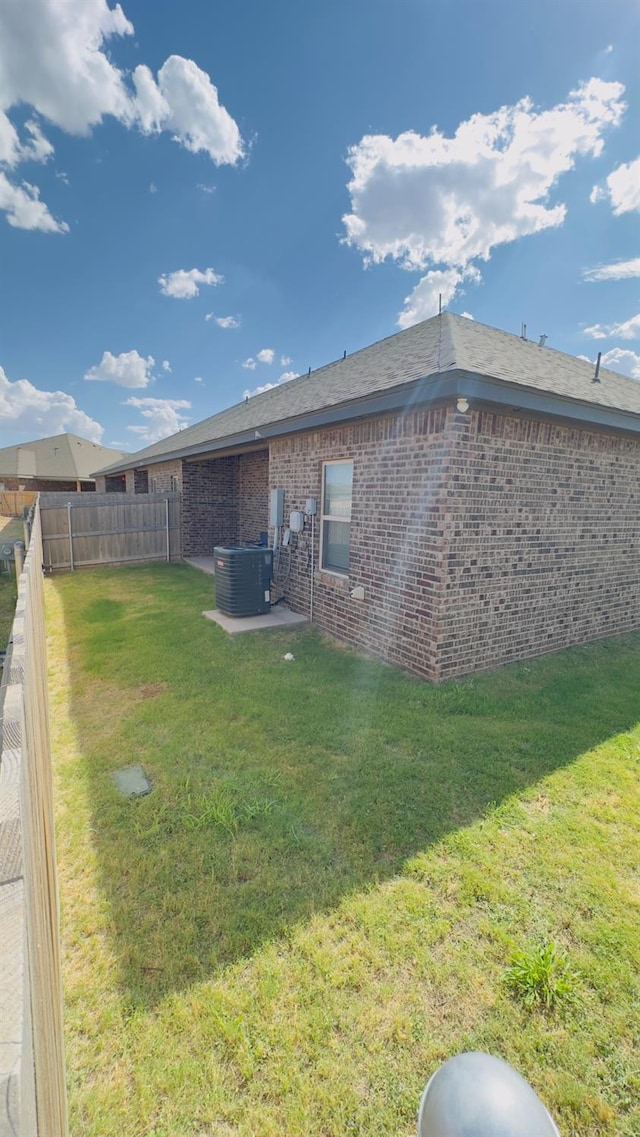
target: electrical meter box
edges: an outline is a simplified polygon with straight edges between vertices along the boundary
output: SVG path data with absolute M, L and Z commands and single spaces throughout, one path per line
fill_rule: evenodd
M 292 532 L 301 532 L 304 528 L 304 513 L 301 511 L 294 511 L 290 513 L 289 527 Z
M 282 527 L 284 520 L 284 489 L 272 489 L 270 493 L 270 512 L 269 523 L 271 527 Z

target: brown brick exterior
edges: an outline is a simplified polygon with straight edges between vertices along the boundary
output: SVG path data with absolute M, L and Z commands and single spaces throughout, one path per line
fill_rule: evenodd
M 182 475 L 183 493 L 182 524 L 182 544 L 184 556 L 211 555 L 216 545 L 237 545 L 239 537 L 238 496 L 238 456 L 231 456 L 217 459 L 184 462 Z
M 374 419 L 277 440 L 271 444 L 270 485 L 285 489 L 285 515 L 304 506 L 308 496 L 318 501 L 314 562 L 318 566 L 322 475 L 322 461 L 344 458 L 353 459 L 354 465 L 349 578 L 316 571 L 314 586 L 314 623 L 335 636 L 429 678 L 437 678 L 438 606 L 444 554 L 442 504 L 448 461 L 445 409 L 441 408 L 402 416 Z M 310 599 L 310 525 L 308 520 L 303 534 L 292 541 L 291 552 L 282 551 L 278 576 L 289 580 L 279 587 L 294 610 L 308 612 Z M 365 600 L 351 600 L 350 589 L 363 585 Z
M 260 541 L 260 533 L 268 530 L 269 504 L 269 452 L 265 450 L 241 455 L 239 459 L 239 539 L 241 544 Z
M 182 461 L 178 459 L 169 461 L 155 464 L 148 468 L 148 478 L 149 492 L 166 493 L 182 491 Z M 172 479 L 177 480 L 177 486 L 172 485 Z
M 449 678 L 640 627 L 640 442 L 627 437 L 511 415 L 475 411 L 463 416 L 451 408 L 382 419 L 277 440 L 271 446 L 270 484 L 286 490 L 285 512 L 304 506 L 306 496 L 317 496 L 320 511 L 322 461 L 344 457 L 355 461 L 349 578 L 315 572 L 314 623 L 337 637 L 433 680 Z M 309 611 L 309 524 L 291 552 L 281 554 L 281 579 L 290 573 L 281 590 L 295 610 Z M 365 587 L 365 600 L 354 601 L 349 594 L 356 585 Z
M 76 480 L 51 480 L 40 478 L 4 478 L 0 477 L 0 481 L 8 491 L 18 491 L 22 490 L 36 492 L 77 492 L 78 488 L 82 492 L 94 492 L 96 488 L 94 481 L 80 481 L 79 486 Z
M 452 419 L 451 447 L 452 457 L 446 493 L 446 569 L 439 649 L 439 677 L 447 678 L 637 628 L 640 624 L 640 442 L 630 437 L 581 429 L 545 421 L 479 411 Z

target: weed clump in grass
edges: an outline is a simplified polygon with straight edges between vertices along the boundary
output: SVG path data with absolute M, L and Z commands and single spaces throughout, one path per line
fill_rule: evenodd
M 505 979 L 508 987 L 523 1003 L 528 1009 L 539 1008 L 550 1011 L 575 1001 L 578 975 L 570 966 L 567 955 L 553 940 L 547 943 L 514 952 L 512 965 L 505 972 Z

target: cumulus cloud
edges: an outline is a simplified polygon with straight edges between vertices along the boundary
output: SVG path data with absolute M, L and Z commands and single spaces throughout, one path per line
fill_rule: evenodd
M 441 296 L 443 309 L 450 303 L 462 282 L 467 278 L 476 283 L 481 280 L 481 273 L 473 266 L 468 266 L 464 271 L 456 269 L 432 270 L 423 277 L 404 301 L 405 306 L 398 318 L 398 325 L 402 328 L 406 328 L 422 320 L 437 314 Z
M 164 372 L 170 373 L 172 369 L 171 368 L 170 362 L 167 360 L 163 360 L 162 363 L 162 368 Z
M 60 233 L 67 232 L 69 227 L 66 223 L 55 219 L 44 202 L 40 200 L 38 187 L 24 181 L 19 184 L 12 182 L 0 168 L 0 210 L 5 211 L 9 224 L 16 228 Z
M 216 165 L 228 164 L 233 165 L 244 156 L 244 147 L 238 126 L 225 107 L 220 104 L 217 89 L 206 72 L 202 71 L 195 62 L 177 55 L 171 55 L 160 68 L 156 81 L 147 65 L 140 65 L 133 71 L 133 81 L 136 89 L 135 110 L 141 129 L 146 133 L 155 133 L 165 130 L 171 131 L 173 139 L 192 152 L 206 152 Z
M 603 200 L 609 199 L 614 214 L 619 215 L 634 211 L 640 211 L 640 156 L 634 161 L 622 164 L 615 168 L 607 177 L 605 186 L 594 186 L 589 200 L 593 203 Z
M 158 279 L 160 290 L 166 296 L 182 299 L 189 299 L 197 296 L 201 285 L 217 285 L 223 282 L 224 277 L 218 274 L 211 268 L 200 270 L 195 268 L 190 270 L 180 269 L 168 274 L 162 274 Z
M 627 279 L 640 276 L 640 256 L 626 261 L 621 261 L 597 266 L 583 272 L 583 278 L 585 281 L 594 282 Z
M 292 358 L 285 355 L 282 355 L 280 359 L 280 364 L 284 367 L 288 366 L 292 362 Z
M 271 348 L 264 348 L 257 352 L 256 358 L 259 362 L 271 365 L 275 357 L 275 351 Z
M 640 354 L 629 349 L 614 348 L 602 355 L 601 365 L 617 370 L 635 379 L 640 379 Z
M 255 370 L 256 366 L 256 361 L 253 357 L 249 357 L 242 362 L 242 367 L 251 370 Z
M 144 64 L 135 69 L 132 83 L 112 59 L 111 52 L 118 38 L 132 35 L 134 30 L 119 3 L 110 8 L 108 0 L 5 0 L 0 5 L 0 159 L 13 193 L 4 184 L 0 204 L 14 226 L 52 232 L 67 232 L 67 225 L 54 219 L 44 202 L 39 209 L 25 209 L 21 191 L 36 200 L 38 191 L 7 174 L 22 160 L 45 161 L 54 151 L 36 119 L 30 118 L 23 128 L 23 140 L 8 115 L 14 107 L 30 106 L 39 116 L 69 134 L 86 135 L 108 115 L 129 129 L 136 128 L 145 134 L 168 130 L 175 141 L 191 152 L 204 152 L 217 164 L 235 164 L 244 156 L 244 145 L 237 124 L 219 100 L 218 93 L 209 76 L 193 61 L 172 54 L 160 68 L 156 79 Z
M 466 311 L 464 311 L 459 314 L 463 317 L 472 320 L 476 319 L 475 318 L 472 314 Z
M 584 328 L 585 333 L 595 339 L 615 338 L 630 339 L 636 338 L 640 336 L 640 312 L 638 314 L 623 322 L 610 324 L 597 324 Z
M 537 109 L 528 97 L 489 114 L 477 114 L 460 124 L 452 137 L 447 137 L 435 127 L 425 136 L 409 130 L 394 139 L 386 135 L 367 135 L 350 148 L 347 160 L 352 176 L 348 186 L 352 210 L 343 217 L 346 243 L 358 249 L 369 264 L 391 258 L 408 270 L 464 271 L 476 259 L 488 260 L 497 246 L 563 223 L 567 209 L 563 203 L 552 201 L 551 194 L 561 176 L 571 170 L 579 157 L 599 155 L 606 129 L 618 125 L 624 112 L 623 84 L 593 78 L 570 93 L 566 101 L 546 110 Z M 417 295 L 408 299 L 399 323 L 406 327 L 412 310 L 422 311 L 422 295 L 429 295 L 431 286 L 428 276 Z
M 186 427 L 190 420 L 180 413 L 192 406 L 188 400 L 179 400 L 132 396 L 125 401 L 124 405 L 133 407 L 139 410 L 142 417 L 145 421 L 140 425 L 131 425 L 126 428 L 136 434 L 141 444 L 151 444 L 173 434 Z
M 152 372 L 155 362 L 153 356 L 143 357 L 135 350 L 124 352 L 116 356 L 109 351 L 105 351 L 99 364 L 93 366 L 84 375 L 85 380 L 112 382 L 127 388 L 142 388 L 147 387 L 152 378 Z
M 71 395 L 59 390 L 51 392 L 39 389 L 26 379 L 11 382 L 0 366 L 0 427 L 33 436 L 41 436 L 67 432 L 75 433 L 99 444 L 105 429 L 79 408 Z
M 199 376 L 195 376 L 194 379 L 195 382 L 202 383 L 204 382 L 203 377 Z
M 227 316 L 216 317 L 212 312 L 205 315 L 205 320 L 209 321 L 209 320 L 214 319 L 216 324 L 223 329 L 232 329 L 240 327 L 240 318 L 231 315 Z

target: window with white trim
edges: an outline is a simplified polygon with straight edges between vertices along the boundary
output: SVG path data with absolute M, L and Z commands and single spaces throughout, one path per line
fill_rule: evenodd
M 321 536 L 320 565 L 322 569 L 344 575 L 348 575 L 352 496 L 353 470 L 353 461 L 349 460 L 324 462 L 323 466 L 322 487 Z

